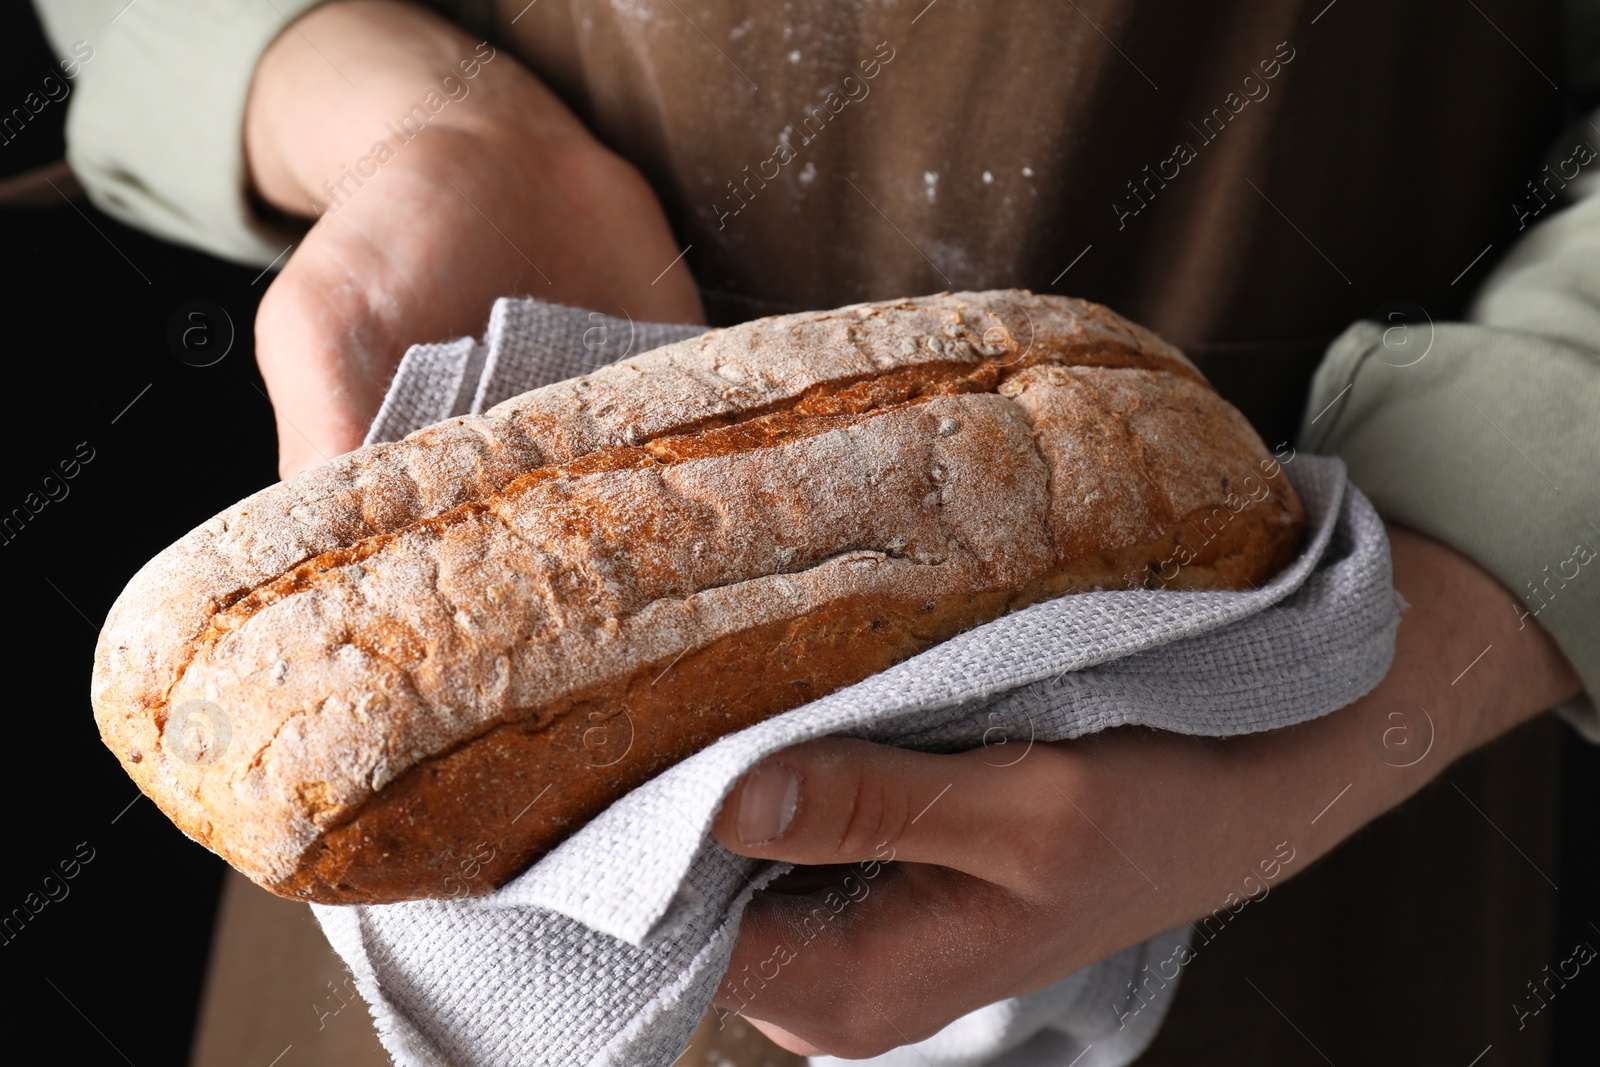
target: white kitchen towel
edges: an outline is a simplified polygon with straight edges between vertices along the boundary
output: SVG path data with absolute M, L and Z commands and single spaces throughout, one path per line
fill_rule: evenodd
M 743 910 L 754 891 L 787 868 L 728 854 L 706 832 L 722 798 L 737 778 L 766 755 L 808 738 L 836 733 L 938 752 L 988 745 L 1000 761 L 1023 757 L 1033 742 L 1065 740 L 1126 723 L 1215 737 L 1271 729 L 1327 714 L 1369 691 L 1389 668 L 1397 618 L 1383 524 L 1334 459 L 1291 454 L 1282 464 L 1308 510 L 1307 542 L 1299 560 L 1260 589 L 1240 593 L 1125 590 L 1077 594 L 1038 604 L 972 630 L 858 684 L 725 738 L 630 793 L 517 878 L 488 897 L 375 906 L 316 906 L 317 917 L 371 1007 L 383 1043 L 402 1067 L 510 1067 L 525 1064 L 667 1067 L 683 1049 L 725 970 Z M 1147 976 L 1188 942 L 1187 926 L 1112 956 L 1037 992 L 973 1011 L 929 1039 L 866 1062 L 889 1067 L 1123 1067 L 1153 1038 L 1177 984 L 1153 990 Z M 415 347 L 403 361 L 368 441 L 392 440 L 431 421 L 471 411 L 695 329 L 638 325 L 534 301 L 498 301 L 485 341 Z M 630 728 L 619 728 L 614 744 L 628 744 Z
M 494 303 L 483 342 L 468 337 L 445 343 L 414 345 L 405 354 L 366 439 L 367 444 L 398 440 L 418 428 L 462 414 L 480 413 L 506 399 L 542 385 L 586 374 L 603 365 L 704 332 L 704 326 L 640 323 L 535 300 L 503 298 Z

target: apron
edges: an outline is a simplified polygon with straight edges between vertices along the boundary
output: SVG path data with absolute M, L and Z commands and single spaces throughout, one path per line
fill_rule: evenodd
M 1518 233 L 1519 208 L 1562 116 L 1557 5 L 1529 0 L 1189 0 L 904 0 L 539 0 L 501 0 L 496 33 L 613 149 L 638 166 L 661 197 L 715 325 L 768 314 L 948 290 L 1023 287 L 1098 300 L 1181 346 L 1272 446 L 1293 438 L 1311 377 L 1329 341 L 1353 321 L 1403 299 L 1438 321 L 1460 316 L 1476 284 Z M 1533 868 L 1554 872 L 1558 727 L 1546 718 L 1473 756 L 1436 785 L 1234 919 L 1215 941 L 1203 939 L 1146 1065 L 1465 1064 L 1492 1042 L 1496 1062 L 1539 1063 L 1545 1056 L 1549 1012 L 1521 1025 L 1513 1004 L 1550 959 L 1555 891 Z
M 1517 209 L 1560 120 L 1560 96 L 1541 72 L 1559 73 L 1556 5 L 1525 0 L 1311 0 L 1307 3 L 1254 0 L 986 0 L 608 0 L 502 0 L 501 35 L 610 147 L 638 166 L 663 200 L 716 326 L 768 314 L 949 290 L 1020 286 L 1100 301 L 1181 346 L 1273 446 L 1292 435 L 1311 373 L 1332 336 L 1393 300 L 1411 301 L 1437 320 L 1455 317 L 1495 256 L 1469 263 L 1490 245 L 1503 252 L 1518 227 Z

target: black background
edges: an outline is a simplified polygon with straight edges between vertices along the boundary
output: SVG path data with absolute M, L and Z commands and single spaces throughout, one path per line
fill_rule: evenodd
M 0 514 L 11 512 L 84 442 L 94 451 L 61 500 L 48 503 L 0 552 L 0 586 L 5 592 L 4 703 L 7 713 L 0 915 L 9 914 L 84 843 L 94 851 L 59 901 L 50 902 L 0 949 L 7 1046 L 59 1063 L 184 1064 L 188 1058 L 223 863 L 179 834 L 135 788 L 97 738 L 87 693 L 96 630 L 118 592 L 139 566 L 189 528 L 275 478 L 275 437 L 252 345 L 254 309 L 272 276 L 178 248 L 122 226 L 87 203 L 58 197 L 44 208 L 0 207 L 6 434 L 0 473 Z M 1600 753 L 1568 732 L 1565 744 L 1561 917 L 1554 945 L 1600 940 L 1586 920 L 1600 920 L 1600 849 L 1593 832 L 1600 807 Z M 28 4 L 14 1 L 0 8 L 0 111 L 7 112 L 56 68 Z M 207 368 L 185 364 L 167 344 L 168 325 L 181 305 L 208 300 L 231 317 L 235 337 L 228 355 Z M 1558 1064 L 1591 1064 L 1595 1021 L 1600 1018 L 1600 979 L 1589 970 L 1554 1002 Z M 65 104 L 51 104 L 0 150 L 0 179 L 61 158 Z
M 224 864 L 175 830 L 130 781 L 98 738 L 89 703 L 89 677 L 97 631 L 116 595 L 141 564 L 192 526 L 276 477 L 274 424 L 253 359 L 254 308 L 272 276 L 170 245 L 120 225 L 87 203 L 56 198 L 50 207 L 0 209 L 0 277 L 4 277 L 4 397 L 9 433 L 0 464 L 0 513 L 9 513 L 84 441 L 94 451 L 61 500 L 49 503 L 0 550 L 0 584 L 5 596 L 4 687 L 7 733 L 0 915 L 10 914 L 85 841 L 95 857 L 67 884 L 68 896 L 45 906 L 0 951 L 8 1062 L 178 1065 L 187 1060 Z M 28 4 L 11 0 L 0 7 L 0 105 L 7 113 L 56 68 Z M 234 347 L 219 363 L 202 369 L 183 363 L 167 346 L 168 321 L 179 306 L 196 298 L 222 307 L 235 325 Z M 65 104 L 54 103 L 0 149 L 0 178 L 60 159 Z

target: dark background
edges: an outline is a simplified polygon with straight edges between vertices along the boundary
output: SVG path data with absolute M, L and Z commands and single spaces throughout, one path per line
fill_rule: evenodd
M 276 477 L 274 428 L 252 351 L 254 309 L 271 276 L 184 250 L 121 226 L 84 201 L 72 203 L 51 191 L 55 203 L 35 208 L 0 207 L 0 278 L 4 278 L 5 398 L 11 429 L 0 467 L 0 513 L 8 514 L 84 441 L 95 457 L 0 552 L 0 586 L 5 595 L 4 698 L 12 725 L 0 810 L 6 811 L 0 915 L 8 915 L 86 841 L 94 856 L 68 883 L 65 898 L 46 904 L 0 951 L 9 1060 L 85 1064 L 180 1065 L 187 1060 L 222 874 L 222 862 L 180 834 L 133 785 L 97 737 L 89 701 L 90 668 L 98 629 L 116 595 L 139 566 L 189 528 Z M 7 114 L 51 72 L 59 73 L 27 3 L 0 3 L 0 110 Z M 167 347 L 167 323 L 178 306 L 196 298 L 218 305 L 232 318 L 236 336 L 229 354 L 209 368 L 186 365 Z M 65 103 L 51 103 L 0 151 L 0 179 L 61 159 Z
M 223 867 L 222 862 L 178 833 L 135 788 L 98 740 L 87 695 L 97 627 L 126 581 L 141 564 L 198 522 L 276 478 L 272 415 L 253 359 L 253 317 L 270 276 L 172 246 L 122 226 L 89 205 L 53 193 L 43 207 L 0 207 L 8 442 L 0 472 L 0 515 L 11 511 L 84 442 L 94 451 L 61 500 L 50 502 L 0 551 L 0 580 L 7 608 L 4 672 L 11 724 L 0 811 L 6 811 L 0 915 L 11 914 L 64 860 L 92 853 L 60 899 L 47 904 L 0 949 L 0 978 L 9 1046 L 48 1049 L 50 1062 L 178 1065 L 187 1060 Z M 1600 808 L 1600 752 L 1567 732 L 1563 764 L 1564 811 L 1558 948 L 1583 940 L 1600 945 L 1600 855 L 1593 831 Z M 56 68 L 27 3 L 12 1 L 0 7 L 0 113 L 8 112 Z M 1553 1004 L 1558 1064 L 1591 1064 L 1595 1020 L 1600 1018 L 1600 979 L 1588 968 Z M 183 362 L 167 341 L 169 324 L 182 304 L 207 300 L 231 318 L 234 337 L 226 357 L 206 368 Z M 62 158 L 65 103 L 50 104 L 0 151 L 0 181 Z

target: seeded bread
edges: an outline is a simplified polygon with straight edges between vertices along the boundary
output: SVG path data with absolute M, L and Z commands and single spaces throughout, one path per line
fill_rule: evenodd
M 947 294 L 764 319 L 681 342 L 340 458 L 257 493 L 200 526 L 143 567 L 113 607 L 97 648 L 92 697 L 102 737 L 137 783 L 183 831 L 277 894 L 324 903 L 381 902 L 483 893 L 508 880 L 626 791 L 726 734 L 860 680 L 963 630 L 1039 599 L 1101 587 L 1242 588 L 1263 582 L 1297 554 L 1303 509 L 1255 432 L 1176 349 L 1097 304 L 1018 291 Z

